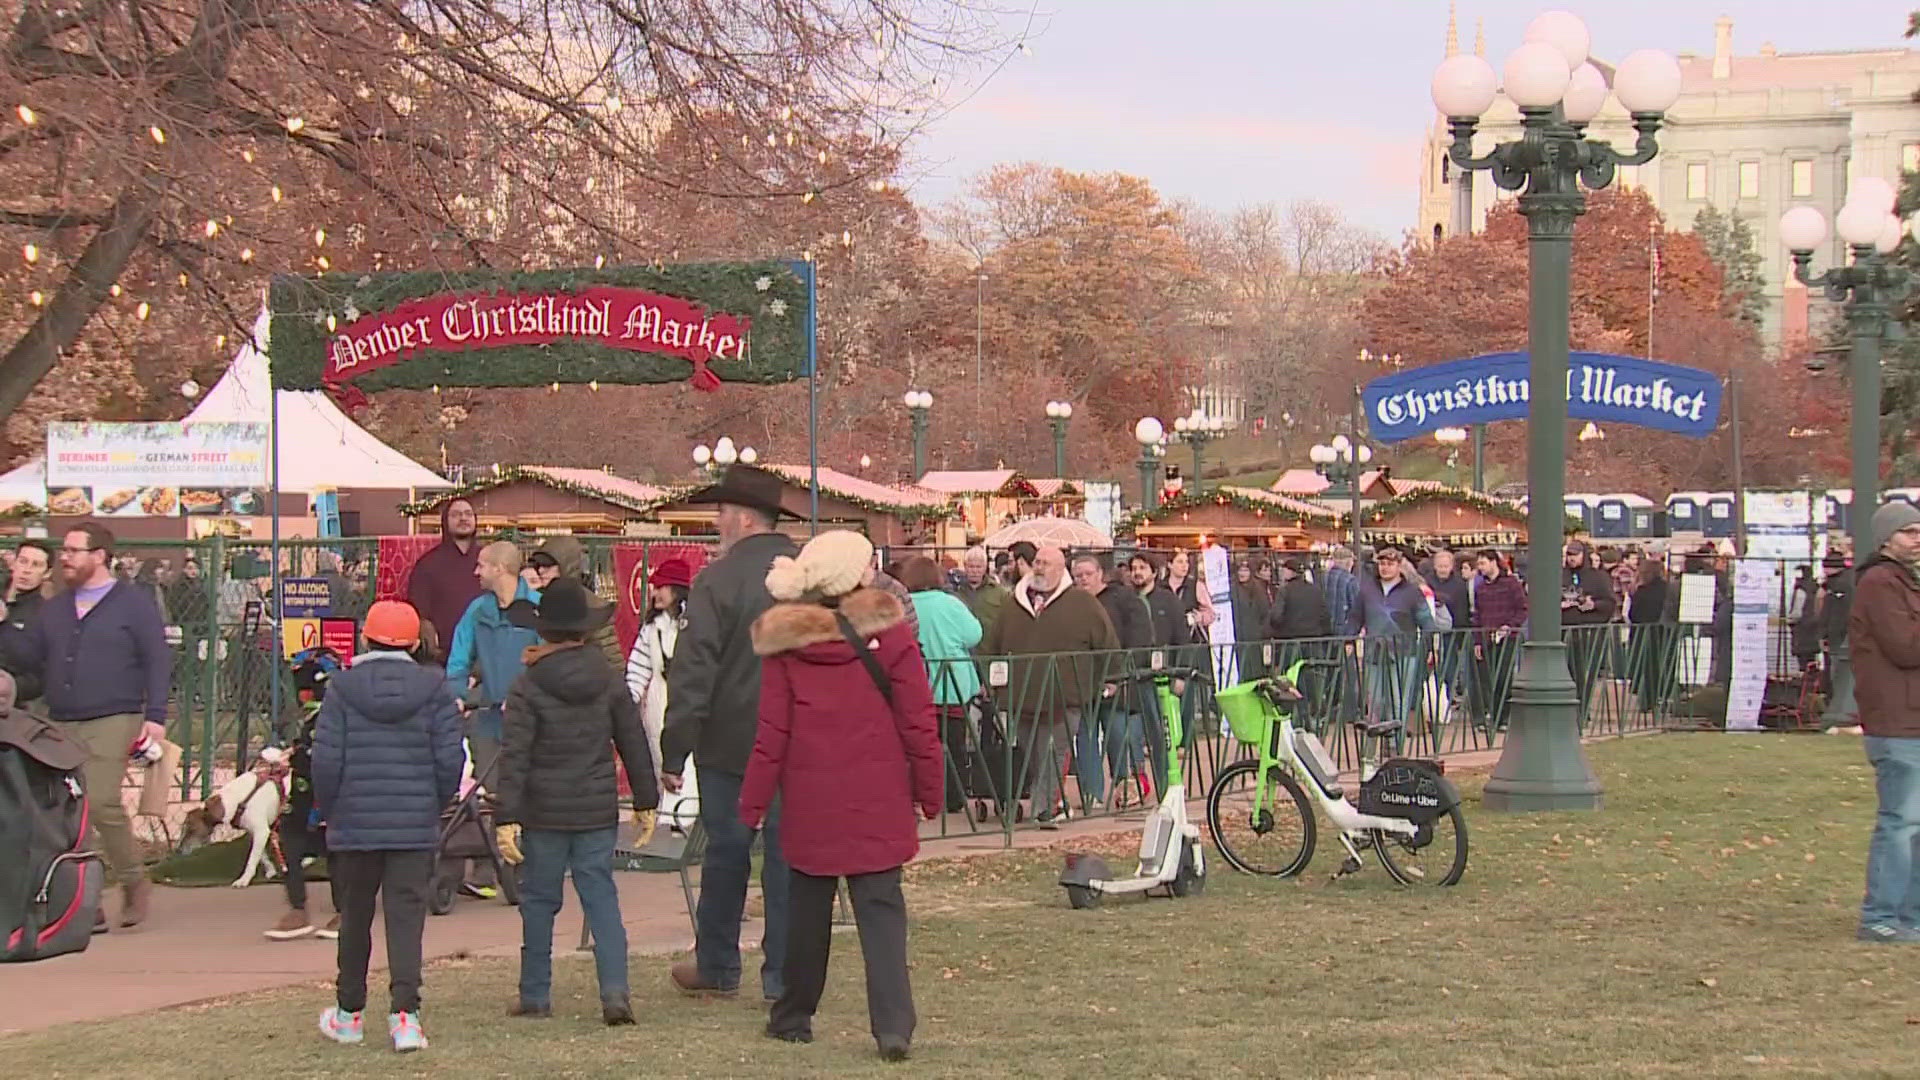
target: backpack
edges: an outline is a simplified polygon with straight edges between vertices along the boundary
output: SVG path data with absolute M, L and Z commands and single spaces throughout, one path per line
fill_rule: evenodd
M 104 884 L 104 869 L 96 853 L 84 847 L 88 830 L 88 808 L 79 774 L 87 752 L 49 724 L 17 710 L 0 718 L 0 940 L 0 961 L 21 962 L 85 950 L 90 942 Z

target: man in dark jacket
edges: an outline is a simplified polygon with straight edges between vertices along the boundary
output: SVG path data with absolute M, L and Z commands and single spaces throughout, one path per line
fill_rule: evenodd
M 1104 806 L 1109 771 L 1116 789 L 1116 806 L 1121 782 L 1136 771 L 1140 763 L 1140 722 L 1130 698 L 1112 683 L 1104 685 L 1094 721 L 1081 723 L 1075 741 L 1075 769 L 1084 813 L 1090 813 Z M 1099 599 L 1122 649 L 1138 649 L 1151 644 L 1147 610 L 1127 588 L 1113 583 L 1099 557 L 1085 553 L 1075 558 L 1071 566 L 1074 585 Z M 1108 772 L 1101 771 L 1104 759 Z
M 1610 576 L 1595 564 L 1585 541 L 1570 540 L 1565 544 L 1561 581 L 1561 616 L 1571 672 L 1583 703 L 1588 700 L 1608 656 L 1608 630 L 1603 627 L 1612 620 L 1616 607 Z
M 419 1020 L 423 934 L 442 811 L 458 792 L 465 761 L 459 712 L 441 669 L 416 663 L 411 654 L 420 641 L 420 618 L 408 603 L 383 600 L 370 608 L 362 630 L 368 648 L 348 669 L 332 676 L 316 721 L 311 760 L 314 806 L 326 826 L 330 875 L 337 880 L 340 918 L 336 1004 L 321 1014 L 321 1030 L 342 1044 L 361 1042 L 373 916 L 377 898 L 384 912 L 391 995 L 388 1030 L 396 1051 L 419 1050 L 427 1045 Z
M 1920 943 L 1920 859 L 1916 859 L 1916 842 L 1920 840 L 1920 510 L 1905 502 L 1892 500 L 1875 511 L 1870 528 L 1875 550 L 1858 571 L 1857 590 L 1850 614 L 1851 661 L 1866 755 L 1876 772 L 1879 806 L 1868 854 L 1866 891 L 1857 937 L 1862 941 Z
M 1134 650 L 1132 661 L 1135 665 L 1150 665 L 1153 652 L 1162 652 L 1165 663 L 1176 663 L 1177 649 L 1192 639 L 1182 599 L 1163 583 L 1159 559 L 1146 552 L 1135 552 L 1127 561 L 1127 593 L 1145 612 L 1144 637 L 1131 646 Z M 1146 757 L 1151 766 L 1150 783 L 1140 785 L 1143 800 L 1166 776 L 1167 728 L 1155 687 L 1137 682 L 1127 690 L 1131 710 L 1141 718 L 1141 742 L 1145 743 Z M 1185 683 L 1175 683 L 1175 693 L 1184 696 Z
M 1268 638 L 1267 625 L 1272 602 L 1270 593 L 1256 577 L 1253 559 L 1242 556 L 1234 566 L 1235 582 L 1232 591 L 1232 607 L 1239 679 L 1243 681 L 1261 678 L 1266 674 L 1265 651 L 1261 644 Z
M 1328 553 L 1322 584 L 1330 623 L 1336 634 L 1346 635 L 1353 620 L 1353 614 L 1359 603 L 1359 581 L 1356 571 L 1356 555 L 1349 547 L 1337 546 Z
M 684 993 L 708 995 L 737 994 L 741 973 L 739 941 L 755 833 L 738 818 L 739 794 L 757 730 L 761 665 L 749 637 L 752 623 L 773 604 L 764 582 L 775 557 L 796 555 L 797 545 L 773 529 L 783 512 L 781 478 L 760 469 L 735 464 L 716 485 L 689 500 L 717 505 L 716 525 L 725 554 L 702 571 L 691 588 L 668 682 L 668 704 L 661 737 L 663 787 L 677 793 L 690 754 L 699 768 L 700 817 L 707 836 L 696 921 L 696 957 L 674 964 L 670 977 Z M 761 880 L 766 912 L 762 944 L 762 993 L 771 1002 L 783 993 L 781 970 L 786 951 L 788 869 L 780 846 L 777 808 L 765 819 Z
M 1324 591 L 1305 578 L 1305 563 L 1297 558 L 1290 558 L 1281 564 L 1281 585 L 1268 617 L 1268 634 L 1278 640 L 1296 641 L 1302 639 L 1330 637 L 1334 631 Z M 1291 662 L 1279 666 L 1282 672 Z
M 41 682 L 37 652 L 32 639 L 38 618 L 37 606 L 31 603 L 21 605 L 28 610 L 18 616 L 9 604 L 0 602 L 0 668 L 13 677 L 15 684 L 16 700 L 23 703 L 38 698 L 41 692 Z M 0 565 L 0 583 L 6 583 L 11 576 L 6 567 Z M 4 585 L 0 584 L 0 592 L 4 592 Z
M 102 525 L 87 521 L 66 532 L 60 557 L 67 591 L 43 604 L 32 634 L 19 637 L 24 663 L 41 672 L 48 716 L 68 737 L 85 748 L 89 756 L 81 777 L 89 795 L 89 816 L 108 867 L 122 884 L 124 897 L 120 926 L 133 927 L 146 918 L 150 888 L 121 796 L 130 747 L 143 737 L 157 741 L 165 737 L 172 659 L 160 613 L 151 593 L 117 579 L 111 571 L 114 535 Z M 106 928 L 102 915 L 96 929 Z
M 562 905 L 564 879 L 570 875 L 590 927 L 603 1020 L 609 1027 L 634 1023 L 629 996 L 627 939 L 612 871 L 619 821 L 615 750 L 631 782 L 640 847 L 650 838 L 658 799 L 653 762 L 638 710 L 621 676 L 598 649 L 585 645 L 590 634 L 607 623 L 612 608 L 592 603 L 577 577 L 561 577 L 548 584 L 537 606 L 517 602 L 509 614 L 515 623 L 536 631 L 544 643 L 526 649 L 526 666 L 508 696 L 499 769 L 497 823 L 504 857 L 521 865 L 523 939 L 518 999 L 510 1011 L 515 1016 L 543 1017 L 551 1014 L 551 950 L 554 920 Z
M 477 515 L 471 502 L 457 497 L 444 504 L 441 515 L 441 542 L 420 558 L 411 569 L 405 590 L 407 600 L 431 628 L 437 647 L 431 660 L 444 665 L 457 624 L 475 599 L 485 591 L 475 574 L 482 546 L 477 542 Z

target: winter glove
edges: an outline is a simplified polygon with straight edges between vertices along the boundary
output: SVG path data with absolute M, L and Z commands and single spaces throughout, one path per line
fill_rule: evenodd
M 495 832 L 496 842 L 502 858 L 510 865 L 520 865 L 524 860 L 524 856 L 519 847 L 521 828 L 518 824 L 497 825 Z
M 633 821 L 638 830 L 637 838 L 634 843 L 635 848 L 644 847 L 653 837 L 656 827 L 657 814 L 654 809 L 636 809 L 633 814 Z

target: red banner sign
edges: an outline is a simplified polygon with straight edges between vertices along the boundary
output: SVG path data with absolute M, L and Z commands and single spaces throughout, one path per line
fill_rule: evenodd
M 703 545 L 653 542 L 617 543 L 612 552 L 615 576 L 620 584 L 614 624 L 623 652 L 630 652 L 650 609 L 647 576 L 665 560 L 676 557 L 686 560 L 696 576 L 709 560 L 709 549 Z
M 692 361 L 696 388 L 717 390 L 720 380 L 706 368 L 710 359 L 744 359 L 750 322 L 746 317 L 712 312 L 689 300 L 625 287 L 596 285 L 579 292 L 445 294 L 409 300 L 389 310 L 367 315 L 332 332 L 322 382 L 337 399 L 354 404 L 363 399 L 352 380 L 428 351 L 461 351 L 562 341 L 588 341 L 624 350 L 672 355 Z

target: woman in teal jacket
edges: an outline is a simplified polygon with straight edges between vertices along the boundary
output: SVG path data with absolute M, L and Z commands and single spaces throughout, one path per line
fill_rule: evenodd
M 943 576 L 937 564 L 928 558 L 916 556 L 901 563 L 899 579 L 909 592 L 918 622 L 918 638 L 928 666 L 936 707 L 961 709 L 979 692 L 979 678 L 971 653 L 983 637 L 983 628 L 959 598 L 943 590 Z

